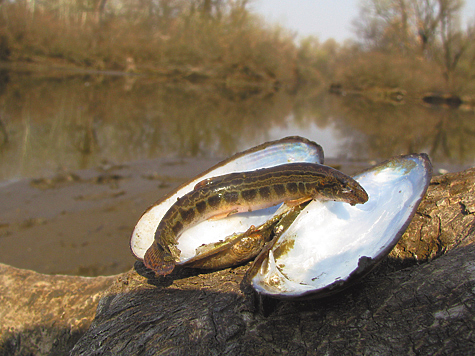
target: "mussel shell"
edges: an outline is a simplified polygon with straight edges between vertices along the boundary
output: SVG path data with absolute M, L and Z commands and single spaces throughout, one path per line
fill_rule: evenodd
M 154 241 L 155 232 L 159 223 L 172 204 L 180 197 L 193 190 L 196 184 L 205 179 L 235 172 L 241 172 L 270 167 L 287 163 L 300 162 L 323 163 L 324 158 L 321 146 L 302 137 L 293 136 L 274 141 L 268 142 L 239 153 L 221 162 L 189 181 L 185 183 L 154 204 L 144 212 L 135 227 L 130 240 L 130 247 L 135 257 L 142 260 L 146 251 Z M 196 248 L 203 244 L 217 242 L 239 231 L 244 232 L 252 225 L 258 226 L 264 223 L 276 212 L 278 207 L 242 214 L 236 214 L 225 219 L 204 222 L 185 232 L 180 238 L 180 243 L 179 247 L 182 251 L 182 262 L 185 263 L 187 259 L 192 258 Z
M 431 164 L 426 154 L 397 157 L 380 164 L 354 177 L 363 187 L 369 195 L 369 200 L 364 204 L 352 206 L 341 202 L 325 201 L 312 201 L 282 234 L 269 243 L 255 260 L 247 276 L 247 280 L 258 293 L 279 298 L 293 298 L 324 297 L 340 291 L 366 275 L 376 264 L 390 252 L 405 231 L 426 191 L 432 175 Z

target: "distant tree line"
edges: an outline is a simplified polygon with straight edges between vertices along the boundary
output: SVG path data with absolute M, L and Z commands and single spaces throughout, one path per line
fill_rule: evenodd
M 0 2 L 0 56 L 2 60 L 36 62 L 45 60 L 69 63 L 88 68 L 127 70 L 186 77 L 195 80 L 218 78 L 227 82 L 271 82 L 275 84 L 286 82 L 296 84 L 298 80 L 298 70 L 296 61 L 298 49 L 294 42 L 294 35 L 279 26 L 270 26 L 248 10 L 248 0 L 37 0 L 18 0 L 14 2 Z
M 462 13 L 464 6 L 464 1 L 460 0 L 360 0 L 360 16 L 354 21 L 354 26 L 362 52 L 377 52 L 389 55 L 395 58 L 409 58 L 429 66 L 437 64 L 444 78 L 446 89 L 455 90 L 461 85 L 460 79 L 473 79 L 475 73 L 471 68 L 475 59 L 475 24 L 473 20 L 466 25 L 462 24 Z
M 87 68 L 135 71 L 143 73 L 154 73 L 196 81 L 218 79 L 229 85 L 246 82 L 270 85 L 273 89 L 285 84 L 295 88 L 303 85 L 320 88 L 336 82 L 351 89 L 362 90 L 374 88 L 399 88 L 415 92 L 434 90 L 475 94 L 475 22 L 463 24 L 461 17 L 464 6 L 463 0 L 360 0 L 360 14 L 353 24 L 357 40 L 338 43 L 332 39 L 322 42 L 314 36 L 297 39 L 296 34 L 278 25 L 266 23 L 250 9 L 248 0 L 19 0 L 15 1 L 0 1 L 0 60 L 31 62 L 65 63 Z

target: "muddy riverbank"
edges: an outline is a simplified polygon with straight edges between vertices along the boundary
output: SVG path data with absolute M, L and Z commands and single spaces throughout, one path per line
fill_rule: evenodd
M 41 178 L 13 180 L 0 183 L 0 262 L 20 268 L 29 269 L 42 273 L 80 275 L 86 276 L 109 275 L 125 272 L 131 268 L 135 260 L 129 249 L 129 238 L 135 224 L 146 208 L 175 187 L 218 162 L 220 159 L 181 159 L 162 158 L 138 161 L 118 165 L 107 163 L 93 169 L 70 172 L 60 172 L 52 176 Z M 349 174 L 370 166 L 372 162 L 342 162 L 329 159 L 327 163 Z

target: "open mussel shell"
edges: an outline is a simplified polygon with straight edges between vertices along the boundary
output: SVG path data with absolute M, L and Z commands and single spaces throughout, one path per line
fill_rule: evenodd
M 234 172 L 242 172 L 271 167 L 278 165 L 295 162 L 323 163 L 323 150 L 318 144 L 301 137 L 294 136 L 284 138 L 280 140 L 265 143 L 237 154 L 217 164 L 198 176 L 180 186 L 146 210 L 137 223 L 130 239 L 130 247 L 135 257 L 142 260 L 148 248 L 152 245 L 158 225 L 167 211 L 180 197 L 193 190 L 196 184 L 206 179 Z M 228 243 L 227 247 L 220 246 L 221 250 L 226 250 L 233 242 L 232 237 L 243 237 L 238 233 L 246 233 L 251 225 L 259 226 L 265 223 L 276 213 L 278 207 L 271 208 L 247 213 L 233 215 L 225 219 L 203 222 L 187 230 L 180 236 L 178 247 L 181 251 L 179 264 L 185 263 L 189 260 L 196 262 L 196 249 L 203 245 L 224 242 Z M 212 266 L 206 267 L 203 263 L 200 267 L 211 268 L 218 268 L 228 264 L 220 265 L 214 262 Z M 209 251 L 203 257 L 209 256 Z
M 354 177 L 368 193 L 370 199 L 364 204 L 352 206 L 344 203 L 329 201 L 312 201 L 298 216 L 283 233 L 272 240 L 255 260 L 247 276 L 247 282 L 251 284 L 258 293 L 279 298 L 296 298 L 323 297 L 339 292 L 364 276 L 383 258 L 390 252 L 405 231 L 426 191 L 432 175 L 431 164 L 426 154 L 397 157 L 380 164 Z

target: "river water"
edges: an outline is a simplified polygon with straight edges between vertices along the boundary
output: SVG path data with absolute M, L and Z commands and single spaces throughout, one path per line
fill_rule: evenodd
M 475 166 L 475 124 L 473 108 L 465 110 L 425 106 L 420 103 L 399 103 L 354 96 L 344 97 L 330 94 L 325 91 L 291 94 L 284 88 L 270 91 L 257 88 L 230 88 L 225 85 L 181 84 L 151 77 L 96 74 L 82 74 L 62 71 L 34 73 L 2 70 L 0 76 L 0 180 L 4 181 L 18 178 L 48 176 L 64 170 L 69 171 L 94 167 L 107 162 L 116 164 L 155 157 L 225 157 L 243 149 L 263 142 L 291 135 L 300 135 L 315 141 L 324 147 L 325 157 L 338 160 L 379 161 L 397 154 L 424 152 L 429 154 L 434 164 L 444 170 L 452 171 Z
M 329 94 L 326 90 L 292 93 L 285 88 L 228 87 L 224 84 L 196 84 L 173 82 L 151 77 L 56 71 L 36 72 L 0 70 L 0 262 L 45 273 L 58 273 L 86 275 L 115 274 L 129 270 L 135 261 L 128 248 L 130 235 L 142 212 L 155 201 L 178 185 L 229 155 L 260 143 L 292 135 L 299 135 L 318 142 L 325 150 L 326 162 L 350 173 L 397 154 L 424 152 L 430 154 L 436 173 L 461 170 L 475 165 L 475 124 L 473 108 L 455 109 L 425 106 L 419 102 L 394 102 L 353 95 L 342 96 Z

